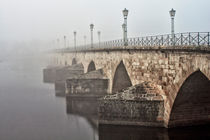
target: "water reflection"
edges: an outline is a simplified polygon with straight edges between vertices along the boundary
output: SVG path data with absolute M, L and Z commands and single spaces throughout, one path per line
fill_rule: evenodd
M 99 98 L 98 96 L 94 97 L 90 96 L 92 97 L 81 95 L 75 95 L 71 96 L 70 95 L 66 96 L 66 110 L 67 114 L 71 114 L 79 116 L 86 118 L 86 119 L 91 126 L 94 130 L 94 133 L 98 134 L 98 116 L 97 118 L 98 103 L 97 99 Z
M 84 95 L 77 95 L 73 96 L 67 96 L 66 101 L 66 108 L 67 114 L 81 116 L 85 118 L 94 130 L 94 136 L 95 134 L 99 135 L 99 139 L 98 137 L 94 137 L 95 139 L 97 138 L 100 140 L 154 140 L 172 140 L 177 139 L 181 140 L 194 139 L 210 139 L 210 126 L 201 126 L 193 127 L 175 128 L 171 129 L 161 128 L 150 127 L 128 126 L 122 126 L 108 125 L 104 125 L 98 124 L 97 111 L 98 106 L 97 97 L 84 97 Z
M 144 127 L 124 126 L 117 126 L 103 125 L 99 125 L 99 140 L 145 140 L 190 140 L 197 139 L 195 140 L 202 139 L 209 139 L 210 137 L 210 127 L 208 126 L 192 127 L 178 128 L 174 129 L 158 128 Z
M 145 140 L 143 139 L 153 140 L 157 139 L 158 140 L 165 140 L 165 137 L 167 140 L 167 135 L 166 131 L 168 130 L 164 129 L 156 128 L 143 127 L 119 126 L 101 125 L 99 127 L 99 139 L 102 140 L 141 140 L 139 139 Z

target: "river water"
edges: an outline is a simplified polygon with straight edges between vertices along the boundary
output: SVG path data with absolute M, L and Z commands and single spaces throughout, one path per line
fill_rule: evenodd
M 70 115 L 66 113 L 66 103 L 65 98 L 59 98 L 55 97 L 54 85 L 48 84 L 44 84 L 42 79 L 42 70 L 45 66 L 45 63 L 38 57 L 31 54 L 23 57 L 15 56 L 10 59 L 2 60 L 0 64 L 0 140 L 71 140 L 89 140 L 98 139 L 97 131 L 93 129 L 86 118 L 80 116 L 74 115 Z
M 91 118 L 91 116 L 79 115 L 76 113 L 68 113 L 65 98 L 57 97 L 56 98 L 53 84 L 46 84 L 42 82 L 43 80 L 42 69 L 47 65 L 40 57 L 33 54 L 28 55 L 23 57 L 23 56 L 14 57 L 0 61 L 0 140 L 99 140 L 126 140 L 149 139 L 161 139 L 165 140 L 174 139 L 206 139 L 210 138 L 210 130 L 209 126 L 203 127 L 175 129 L 169 131 L 165 129 L 155 128 L 111 126 L 98 126 L 96 117 Z

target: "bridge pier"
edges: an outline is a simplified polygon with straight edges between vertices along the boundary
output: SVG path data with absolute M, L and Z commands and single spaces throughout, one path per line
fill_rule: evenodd
M 78 94 L 95 95 L 103 95 L 107 94 L 108 83 L 108 79 L 104 78 L 103 73 L 101 70 L 94 70 L 96 71 L 91 71 L 87 73 L 80 75 L 77 77 L 71 78 L 67 78 L 66 83 L 66 94 Z
M 82 74 L 84 74 L 84 68 L 82 64 L 75 64 L 70 66 L 57 70 L 56 73 L 56 77 L 54 85 L 55 85 L 55 92 L 57 96 L 65 96 L 66 88 L 66 79 L 69 78 L 77 77 Z
M 126 125 L 130 125 L 151 126 L 164 127 L 164 101 L 162 96 L 164 92 L 160 89 L 154 84 L 147 82 L 143 82 L 142 84 L 136 85 L 128 88 L 120 92 L 113 95 L 108 95 L 104 97 L 104 98 L 100 100 L 99 111 L 99 123 L 102 124 Z
M 65 87 L 66 80 L 67 78 L 76 77 L 79 75 L 84 73 L 84 69 L 82 64 L 74 64 L 76 65 L 68 66 L 52 66 L 48 67 L 43 70 L 43 76 L 44 82 L 53 83 L 54 83 L 55 91 L 56 96 L 65 96 L 66 86 Z

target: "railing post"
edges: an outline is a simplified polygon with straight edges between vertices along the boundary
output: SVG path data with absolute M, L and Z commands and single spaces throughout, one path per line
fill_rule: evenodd
M 188 42 L 189 40 L 189 46 L 191 44 L 190 39 L 190 32 L 189 34 L 189 38 Z
M 181 32 L 181 47 L 183 44 L 183 34 Z
M 200 38 L 199 33 L 198 31 L 198 33 L 198 47 L 200 44 L 199 36 Z
M 170 36 L 169 35 L 167 37 L 168 38 L 168 46 L 170 45 Z M 173 46 L 173 37 L 172 37 L 172 46 Z M 173 36 L 173 35 L 172 35 Z
M 139 47 L 139 38 L 137 38 L 137 44 Z
M 176 38 L 174 33 L 172 38 L 173 40 L 173 46 L 175 46 L 175 44 Z
M 143 46 L 143 36 L 142 39 L 142 43 L 141 41 L 142 45 L 140 46 Z
M 161 36 L 162 46 L 164 45 L 163 39 L 163 35 Z
M 153 46 L 153 39 L 151 35 L 151 46 Z
M 148 37 L 146 37 L 146 46 L 148 46 Z
M 209 38 L 210 40 L 210 35 L 208 31 L 208 42 L 207 42 L 209 47 L 210 44 L 210 42 Z

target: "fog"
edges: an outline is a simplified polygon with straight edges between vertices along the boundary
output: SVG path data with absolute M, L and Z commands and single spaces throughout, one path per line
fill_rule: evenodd
M 209 10 L 210 0 L 140 0 L 66 0 L 0 0 L 0 47 L 7 46 L 20 46 L 20 44 L 29 44 L 37 43 L 42 44 L 43 47 L 57 47 L 55 43 L 58 38 L 62 43 L 63 39 L 63 35 L 67 36 L 67 44 L 71 46 L 73 45 L 73 31 L 77 31 L 77 40 L 78 44 L 83 44 L 85 34 L 87 37 L 87 43 L 90 43 L 90 31 L 89 26 L 92 22 L 94 25 L 94 42 L 97 42 L 97 31 L 101 31 L 101 41 L 104 41 L 122 38 L 122 28 L 121 26 L 123 22 L 122 10 L 126 7 L 129 11 L 128 20 L 128 37 L 135 37 L 151 35 L 165 34 L 170 33 L 170 20 L 169 11 L 172 7 L 176 10 L 175 23 L 175 32 L 196 32 L 209 31 L 210 15 L 210 8 Z M 29 46 L 31 45 L 24 45 Z
M 77 31 L 77 45 L 84 45 L 84 36 L 87 36 L 86 44 L 90 44 L 90 23 L 94 24 L 94 43 L 98 42 L 97 32 L 101 31 L 101 41 L 108 41 L 122 38 L 123 34 L 122 30 L 123 18 L 122 10 L 125 8 L 129 10 L 128 17 L 128 37 L 139 37 L 153 35 L 169 34 L 171 29 L 171 21 L 169 12 L 173 7 L 176 11 L 175 22 L 175 33 L 186 32 L 209 32 L 210 22 L 210 0 L 0 0 L 0 125 L 0 139 L 9 140 L 15 139 L 18 140 L 56 140 L 60 139 L 65 140 L 73 139 L 77 140 L 98 140 L 100 134 L 102 138 L 110 137 L 115 139 L 115 135 L 114 131 L 118 130 L 117 134 L 123 134 L 127 135 L 127 130 L 133 131 L 135 129 L 126 128 L 126 134 L 124 129 L 104 128 L 105 131 L 99 131 L 97 123 L 97 117 L 90 116 L 92 112 L 87 109 L 94 110 L 97 115 L 97 106 L 90 101 L 79 103 L 76 98 L 74 107 L 74 100 L 67 102 L 65 98 L 55 97 L 56 92 L 54 83 L 44 83 L 43 69 L 49 64 L 47 54 L 52 49 L 64 47 L 64 36 L 66 36 L 67 42 L 67 46 L 73 46 L 74 42 L 73 32 Z M 165 139 L 169 134 L 158 130 L 151 133 L 150 129 L 134 131 L 134 136 L 128 135 L 130 138 L 143 137 L 145 136 L 155 138 L 156 134 L 163 135 Z M 202 132 L 210 134 L 201 130 L 191 134 L 197 134 L 197 132 Z M 86 115 L 80 115 L 86 111 Z

